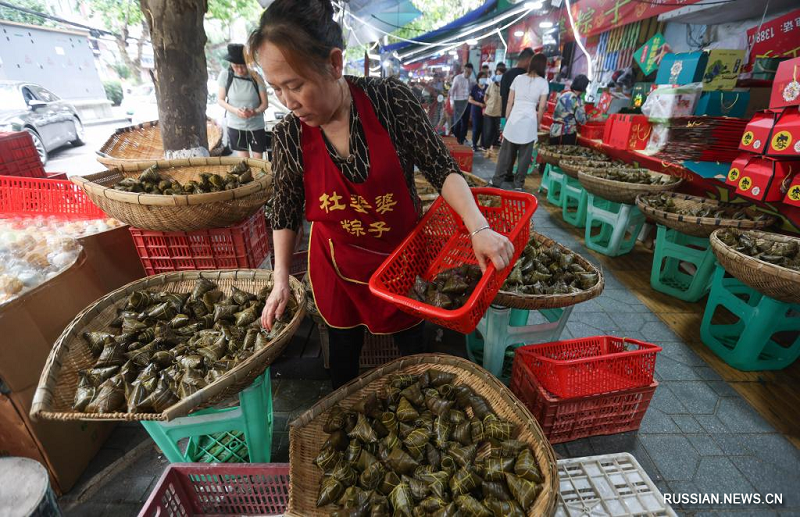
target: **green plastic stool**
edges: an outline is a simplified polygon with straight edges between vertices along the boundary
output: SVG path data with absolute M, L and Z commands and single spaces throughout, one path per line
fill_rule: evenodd
M 800 332 L 800 304 L 792 304 L 781 302 L 760 293 L 732 277 L 725 278 L 725 269 L 718 265 L 712 279 L 712 285 L 701 326 L 701 340 L 707 346 L 729 365 L 742 371 L 777 370 L 790 366 L 800 355 L 800 334 L 796 337 L 791 345 L 786 348 L 772 339 L 775 333 L 789 331 Z M 734 324 L 712 324 L 711 320 L 720 305 L 741 319 Z
M 562 211 L 562 216 L 565 222 L 578 228 L 584 228 L 586 224 L 586 218 L 588 194 L 579 181 L 565 174 L 564 174 L 561 187 L 563 200 Z
M 510 379 L 510 365 L 505 364 L 510 354 L 512 363 L 514 350 L 522 345 L 558 341 L 572 312 L 572 306 L 559 309 L 545 309 L 537 311 L 544 317 L 547 322 L 528 325 L 530 311 L 496 306 L 490 306 L 486 313 L 477 326 L 475 331 L 466 336 L 466 352 L 471 361 L 481 365 L 496 377 L 507 383 Z
M 563 179 L 566 175 L 558 166 L 552 166 L 550 172 L 550 183 L 547 192 L 547 201 L 551 204 L 557 207 L 561 207 L 564 201 L 562 185 L 564 180 Z
M 658 225 L 654 258 L 651 274 L 651 286 L 655 290 L 688 302 L 695 302 L 701 299 L 709 292 L 716 262 L 716 258 L 710 246 L 710 240 L 706 237 L 697 237 L 684 234 L 676 230 L 668 228 L 662 225 Z M 696 271 L 694 275 L 688 274 L 680 270 L 680 262 L 686 262 L 696 266 Z
M 547 163 L 545 167 L 540 185 L 538 189 L 538 193 L 546 193 L 549 191 L 552 180 L 550 179 L 551 164 Z
M 612 257 L 629 253 L 633 248 L 645 222 L 645 217 L 636 206 L 618 203 L 603 199 L 588 193 L 585 238 L 585 244 L 587 248 Z M 593 229 L 599 225 L 600 230 L 597 234 L 593 234 Z
M 144 427 L 169 461 L 173 463 L 192 462 L 222 462 L 236 463 L 241 462 L 266 463 L 270 462 L 273 424 L 273 412 L 271 392 L 270 371 L 268 368 L 265 373 L 257 378 L 251 386 L 240 392 L 239 396 L 240 406 L 222 409 L 205 409 L 168 422 L 148 421 L 141 422 Z M 185 438 L 190 438 L 185 454 L 179 449 L 178 442 Z

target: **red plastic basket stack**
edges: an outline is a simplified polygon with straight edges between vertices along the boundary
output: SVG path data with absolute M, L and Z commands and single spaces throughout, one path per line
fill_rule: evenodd
M 602 139 L 604 134 L 605 127 L 606 121 L 598 121 L 596 122 L 588 122 L 580 126 L 579 131 L 581 136 L 590 139 Z
M 306 273 L 308 268 L 308 238 L 305 234 L 303 226 L 300 226 L 297 235 L 295 250 L 292 255 L 289 274 L 301 280 Z M 270 264 L 274 270 L 275 263 L 274 249 L 272 231 L 268 224 L 267 228 L 269 247 L 273 252 L 270 256 Z
M 0 175 L 7 176 L 15 176 L 37 178 L 42 178 L 46 177 L 44 168 L 34 145 L 31 135 L 24 131 L 19 132 L 0 132 Z
M 258 268 L 269 254 L 269 243 L 266 224 L 263 212 L 258 211 L 246 220 L 232 227 L 184 232 L 164 232 L 144 230 L 131 227 L 130 231 L 144 269 L 147 275 L 176 271 L 189 270 L 235 269 Z
M 30 216 L 43 215 L 60 217 L 66 219 L 87 219 L 108 218 L 105 213 L 92 203 L 80 187 L 67 180 L 44 179 L 13 176 L 0 176 L 0 214 L 7 216 Z
M 595 435 L 614 434 L 638 429 L 658 384 L 653 378 L 656 355 L 662 348 L 648 343 L 611 336 L 594 337 L 521 347 L 516 350 L 510 386 L 515 395 L 526 405 L 539 422 L 551 443 L 558 443 Z
M 226 464 L 184 463 L 169 465 L 141 511 L 139 517 L 205 515 L 282 515 L 288 506 L 289 492 L 289 464 Z
M 430 280 L 441 271 L 467 264 L 477 264 L 469 233 L 456 213 L 439 196 L 414 230 L 374 273 L 369 282 L 370 290 L 377 296 L 394 304 L 404 311 L 437 324 L 466 334 L 473 331 L 510 272 L 510 267 L 498 272 L 493 265 L 489 266 L 470 297 L 461 309 L 445 310 L 413 300 L 407 296 L 417 276 Z M 516 261 L 528 240 L 530 219 L 537 207 L 537 199 L 529 194 L 510 192 L 492 188 L 472 188 L 472 193 L 492 229 L 508 237 L 514 245 L 515 251 L 511 264 Z M 484 206 L 497 204 L 499 200 L 499 206 Z

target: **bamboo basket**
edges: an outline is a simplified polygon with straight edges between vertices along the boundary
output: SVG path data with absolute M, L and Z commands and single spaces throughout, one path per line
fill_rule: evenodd
M 233 166 L 241 162 L 243 158 L 231 157 L 193 158 L 177 160 L 163 160 L 138 162 L 84 177 L 74 176 L 70 179 L 82 188 L 94 203 L 110 216 L 134 227 L 154 231 L 189 231 L 230 226 L 243 220 L 261 208 L 271 196 L 272 176 L 268 162 L 255 159 L 245 159 L 255 177 L 254 181 L 232 190 L 202 194 L 180 195 L 163 195 L 126 192 L 113 189 L 113 185 L 126 178 L 137 177 L 145 169 L 155 164 L 159 166 L 159 173 L 182 183 L 197 179 L 201 173 L 216 173 L 224 176 Z
M 756 238 L 760 238 L 778 242 L 796 242 L 800 245 L 800 238 L 785 236 L 778 234 L 754 230 L 744 232 L 736 229 L 720 229 L 713 232 L 710 237 L 711 247 L 721 266 L 729 273 L 740 281 L 766 296 L 770 297 L 783 302 L 793 304 L 800 303 L 800 273 L 741 253 L 723 243 L 718 236 L 721 231 L 729 231 L 738 234 L 747 233 Z
M 563 253 L 572 253 L 575 257 L 575 262 L 583 267 L 589 272 L 598 273 L 598 282 L 592 288 L 573 294 L 529 295 L 500 290 L 493 302 L 494 305 L 526 310 L 554 309 L 570 306 L 595 298 L 601 294 L 604 288 L 604 274 L 585 258 L 553 240 L 535 231 L 531 231 L 531 238 L 545 246 L 555 246 Z
M 770 216 L 762 221 L 746 220 L 740 220 L 729 218 L 701 217 L 671 213 L 650 205 L 644 195 L 639 195 L 636 200 L 637 206 L 650 220 L 688 235 L 699 237 L 707 237 L 718 228 L 736 228 L 744 230 L 763 229 L 773 225 L 776 219 Z M 745 207 L 741 205 L 721 202 L 717 200 L 671 192 L 664 195 L 671 197 L 678 209 L 687 209 L 703 205 L 711 207 L 715 210 L 725 210 L 729 215 Z M 754 208 L 749 206 L 746 211 L 752 218 L 761 214 Z
M 75 317 L 56 342 L 49 356 L 35 392 L 31 410 L 31 418 L 65 421 L 80 420 L 118 420 L 127 421 L 150 420 L 168 421 L 186 415 L 193 410 L 212 406 L 238 393 L 252 383 L 283 351 L 300 325 L 305 315 L 305 294 L 301 283 L 290 277 L 290 286 L 300 308 L 291 321 L 268 345 L 228 372 L 218 380 L 168 408 L 161 413 L 135 413 L 119 412 L 98 414 L 79 412 L 72 408 L 79 378 L 78 371 L 90 368 L 96 363 L 82 335 L 85 331 L 104 331 L 116 316 L 118 307 L 122 306 L 133 291 L 141 290 L 158 291 L 169 290 L 182 293 L 191 292 L 197 279 L 206 278 L 215 282 L 224 293 L 228 294 L 233 286 L 251 292 L 257 292 L 272 283 L 272 272 L 265 270 L 236 270 L 232 271 L 203 271 L 160 274 L 135 281 L 99 299 Z
M 583 158 L 575 158 L 569 159 L 565 158 L 560 161 L 559 167 L 569 176 L 575 179 L 578 179 L 578 173 L 582 171 L 590 173 L 597 171 L 601 172 L 613 168 L 629 168 L 633 169 L 638 168 L 615 162 L 600 160 L 591 160 Z
M 556 458 L 552 447 L 544 436 L 540 426 L 525 406 L 496 378 L 484 369 L 465 359 L 449 355 L 422 354 L 401 358 L 367 372 L 324 398 L 290 424 L 290 474 L 291 482 L 288 508 L 285 515 L 295 517 L 323 516 L 329 514 L 328 508 L 317 508 L 316 504 L 322 473 L 313 462 L 328 436 L 322 429 L 332 407 L 337 404 L 344 408 L 348 408 L 367 395 L 374 392 L 380 393 L 388 385 L 390 374 L 420 374 L 431 367 L 456 374 L 457 378 L 454 384 L 465 384 L 486 398 L 497 415 L 516 424 L 519 432 L 518 439 L 529 444 L 545 479 L 543 489 L 527 514 L 532 517 L 549 516 L 554 514 L 559 490 Z M 489 451 L 479 450 L 478 457 L 484 457 Z M 467 415 L 472 416 L 470 408 Z
M 118 128 L 96 153 L 98 161 L 108 168 L 134 163 L 144 160 L 163 160 L 165 154 L 158 120 L 135 125 Z M 213 120 L 207 119 L 208 150 L 211 156 L 219 156 L 222 152 L 222 128 Z
M 584 146 L 570 145 L 553 145 L 549 146 L 540 147 L 538 151 L 538 156 L 540 157 L 540 161 L 554 165 L 559 166 L 562 159 L 585 159 L 602 160 L 607 157 L 602 153 L 593 149 Z M 579 148 L 590 153 L 591 158 L 587 157 L 575 156 L 565 153 L 565 151 L 569 151 L 577 149 Z
M 586 191 L 599 197 L 613 202 L 632 205 L 636 203 L 637 196 L 641 194 L 660 193 L 676 190 L 682 184 L 683 180 L 679 179 L 672 183 L 664 185 L 648 185 L 612 180 L 604 178 L 582 171 L 578 173 L 578 179 Z M 665 174 L 649 171 L 651 176 L 670 176 Z M 609 169 L 602 172 L 607 172 L 614 169 Z

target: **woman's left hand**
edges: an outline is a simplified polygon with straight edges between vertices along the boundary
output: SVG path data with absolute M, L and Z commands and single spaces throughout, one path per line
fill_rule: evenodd
M 472 239 L 473 249 L 482 271 L 485 271 L 488 266 L 490 261 L 495 265 L 496 269 L 501 270 L 511 265 L 514 249 L 512 242 L 506 237 L 490 229 L 478 232 Z

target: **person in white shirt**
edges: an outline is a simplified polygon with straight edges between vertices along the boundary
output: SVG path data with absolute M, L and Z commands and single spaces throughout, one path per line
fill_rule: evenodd
M 500 188 L 513 156 L 518 155 L 518 166 L 514 179 L 515 190 L 522 192 L 527 171 L 531 162 L 533 146 L 538 138 L 538 128 L 546 107 L 549 85 L 545 78 L 547 63 L 547 58 L 540 53 L 533 56 L 528 67 L 528 72 L 515 78 L 511 86 L 506 113 L 507 122 L 503 131 L 503 141 L 498 158 L 495 174 L 489 185 Z
M 473 70 L 473 65 L 467 62 L 464 68 L 464 73 L 459 75 L 454 78 L 450 92 L 450 96 L 453 102 L 453 134 L 456 138 L 459 144 L 463 145 L 467 134 L 469 118 L 468 101 L 472 85 L 470 80 Z

